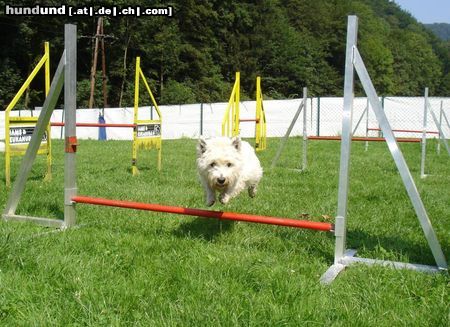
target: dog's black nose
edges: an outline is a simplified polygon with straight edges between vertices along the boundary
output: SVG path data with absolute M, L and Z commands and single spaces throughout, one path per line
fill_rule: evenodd
M 221 177 L 217 179 L 217 182 L 220 184 L 224 184 L 225 180 L 226 179 Z

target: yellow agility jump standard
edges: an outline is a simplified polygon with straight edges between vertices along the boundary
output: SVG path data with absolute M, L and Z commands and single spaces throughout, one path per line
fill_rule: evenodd
M 5 178 L 7 187 L 11 186 L 11 157 L 16 156 L 23 156 L 25 153 L 37 123 L 38 117 L 17 117 L 11 116 L 11 111 L 16 105 L 25 91 L 30 85 L 43 66 L 44 67 L 45 81 L 45 95 L 47 96 L 50 89 L 50 63 L 49 42 L 44 42 L 44 54 L 7 107 L 5 111 Z M 51 179 L 51 134 L 50 125 L 48 125 L 42 139 L 38 152 L 38 154 L 47 154 L 47 166 L 46 179 Z
M 137 167 L 137 154 L 139 149 L 150 149 L 155 148 L 158 152 L 157 166 L 158 170 L 161 170 L 161 159 L 162 141 L 161 134 L 162 116 L 155 99 L 140 66 L 140 57 L 136 58 L 135 82 L 134 105 L 134 125 L 132 151 L 132 171 L 133 175 L 137 175 L 139 171 Z M 158 119 L 152 119 L 152 108 L 150 108 L 151 119 L 143 120 L 139 119 L 138 115 L 139 101 L 139 86 L 141 78 L 153 105 L 158 115 Z
M 255 136 L 255 147 L 256 151 L 260 151 L 265 150 L 267 145 L 266 140 L 266 136 L 267 132 L 266 127 L 266 120 L 265 113 L 263 105 L 263 97 L 261 89 L 261 80 L 260 76 L 257 76 L 256 83 L 256 113 Z
M 255 119 L 240 119 L 240 73 L 236 71 L 236 76 L 235 81 L 222 123 L 222 136 L 238 136 L 240 133 L 240 122 L 255 122 L 255 150 L 260 151 L 266 149 L 266 119 L 263 104 L 263 99 L 261 89 L 261 78 L 257 75 L 256 84 L 256 114 Z

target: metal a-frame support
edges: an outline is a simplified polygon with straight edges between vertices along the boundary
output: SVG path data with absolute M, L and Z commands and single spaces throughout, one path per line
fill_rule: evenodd
M 11 191 L 2 218 L 8 220 L 31 221 L 48 227 L 65 228 L 75 225 L 75 213 L 74 204 L 70 199 L 76 195 L 75 162 L 76 140 L 75 114 L 76 104 L 76 25 L 65 24 L 65 49 L 59 63 L 50 87 L 50 91 L 45 100 L 33 134 L 30 143 L 22 160 L 18 175 Z M 64 220 L 18 215 L 16 214 L 16 210 L 23 192 L 25 188 L 27 180 L 38 151 L 42 137 L 49 123 L 52 114 L 62 89 L 64 84 L 64 99 L 66 119 L 65 130 L 66 145 L 65 146 L 65 197 Z
M 420 196 L 406 162 L 398 145 L 378 97 L 357 47 L 357 30 L 358 20 L 356 16 L 348 16 L 344 92 L 344 102 L 342 128 L 341 153 L 338 198 L 338 206 L 335 224 L 335 254 L 334 263 L 321 278 L 321 282 L 325 284 L 331 283 L 343 269 L 354 263 L 375 264 L 397 268 L 429 272 L 436 272 L 449 269 L 447 263 Z M 346 249 L 346 227 L 349 184 L 350 161 L 352 130 L 352 119 L 354 92 L 354 70 L 357 73 L 386 140 L 389 149 L 399 172 L 435 260 L 437 266 L 431 266 L 364 258 L 355 257 L 356 250 Z
M 447 141 L 445 134 L 442 128 L 442 118 L 441 120 L 440 118 L 441 122 L 437 119 L 436 115 L 428 100 L 428 98 L 425 99 L 427 108 L 430 110 L 431 116 L 436 127 L 437 127 L 439 134 L 439 141 L 443 143 L 447 151 L 447 153 L 450 157 L 450 148 Z M 445 114 L 442 109 L 442 102 L 440 112 L 442 117 L 443 116 L 444 117 L 448 125 L 448 120 Z
M 303 141 L 302 150 L 302 158 L 301 171 L 306 170 L 307 164 L 307 144 L 308 140 L 306 124 L 307 89 L 305 86 L 303 89 L 303 98 L 289 126 L 279 146 L 276 154 L 272 162 L 270 167 L 271 169 L 275 167 L 288 140 L 293 128 L 297 121 L 300 114 L 303 109 L 303 128 L 302 137 Z
M 430 175 L 425 173 L 426 149 L 426 145 L 427 137 L 426 139 L 427 131 L 427 123 L 428 125 L 427 118 L 427 113 L 429 109 L 432 118 L 435 125 L 438 130 L 439 137 L 438 142 L 438 153 L 440 153 L 440 143 L 444 144 L 448 154 L 450 157 L 450 148 L 442 128 L 442 116 L 446 119 L 448 125 L 448 120 L 442 108 L 442 103 L 441 101 L 440 115 L 440 119 L 438 120 L 429 102 L 428 97 L 429 91 L 427 86 L 424 95 L 424 113 L 423 126 L 422 141 L 421 158 L 420 175 L 422 179 Z

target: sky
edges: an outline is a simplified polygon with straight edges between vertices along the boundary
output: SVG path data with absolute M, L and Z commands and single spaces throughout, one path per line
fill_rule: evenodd
M 450 23 L 450 0 L 394 0 L 401 8 L 407 11 L 415 17 L 419 22 L 427 24 L 432 23 Z

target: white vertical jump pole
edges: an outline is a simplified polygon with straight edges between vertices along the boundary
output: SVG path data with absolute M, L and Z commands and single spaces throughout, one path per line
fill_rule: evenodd
M 423 122 L 423 126 L 421 148 L 421 162 L 420 175 L 421 179 L 426 177 L 425 171 L 426 151 L 426 147 L 427 127 L 427 118 L 428 98 L 428 87 L 425 88 L 424 99 L 424 107 Z
M 344 87 L 344 98 L 342 118 L 341 152 L 338 191 L 338 202 L 337 215 L 335 219 L 335 240 L 334 263 L 325 273 L 320 279 L 321 283 L 328 284 L 332 282 L 343 269 L 347 266 L 341 262 L 344 257 L 352 257 L 356 254 L 356 250 L 346 250 L 346 222 L 348 201 L 349 185 L 349 175 L 352 131 L 352 120 L 354 93 L 354 73 L 353 60 L 357 42 L 358 20 L 356 16 L 348 16 L 346 50 L 345 72 Z
M 342 123 L 341 151 L 339 180 L 338 191 L 338 203 L 337 214 L 335 224 L 335 255 L 334 263 L 339 271 L 343 269 L 339 263 L 341 259 L 345 256 L 346 246 L 346 222 L 348 201 L 349 185 L 349 177 L 352 130 L 352 121 L 354 94 L 354 73 L 353 60 L 357 42 L 358 24 L 358 20 L 356 16 L 349 16 L 347 30 L 346 53 L 345 69 L 344 90 L 343 118 Z M 351 257 L 357 251 L 352 250 Z
M 442 121 L 443 105 L 443 101 L 441 100 L 440 104 L 439 121 L 439 126 L 443 127 L 442 126 Z M 437 154 L 440 155 L 440 143 L 438 140 L 437 145 Z M 438 137 L 440 140 L 441 136 L 441 132 L 439 129 L 439 133 Z
M 65 141 L 64 196 L 64 229 L 76 225 L 76 214 L 75 205 L 71 199 L 77 195 L 76 174 L 76 154 L 77 148 L 76 125 L 76 73 L 77 67 L 76 63 L 77 57 L 77 34 L 76 25 L 70 24 L 65 24 L 65 66 L 64 107 L 66 119 L 65 126 Z
M 303 89 L 303 102 L 304 106 L 303 113 L 303 139 L 302 154 L 303 152 L 301 170 L 304 171 L 307 169 L 307 145 L 308 141 L 307 128 L 307 89 L 305 86 Z
M 368 138 L 369 126 L 369 111 L 370 107 L 369 103 L 369 99 L 367 99 L 366 112 L 366 129 L 365 135 L 366 139 Z M 367 139 L 365 142 L 365 151 L 368 151 L 368 147 L 369 143 Z

